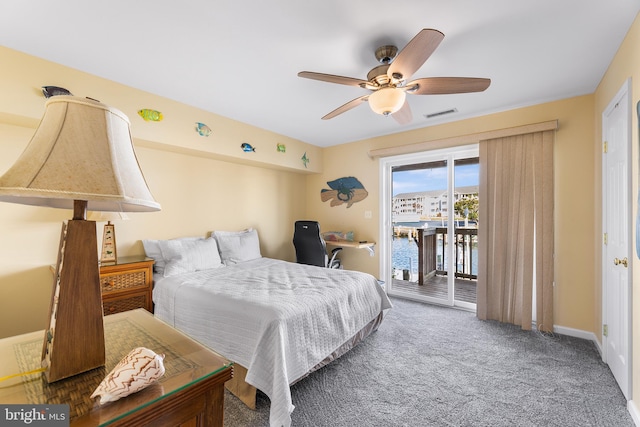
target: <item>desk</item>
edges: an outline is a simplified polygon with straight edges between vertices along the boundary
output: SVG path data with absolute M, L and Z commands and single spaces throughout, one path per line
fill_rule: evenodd
M 331 241 L 327 240 L 324 242 L 328 245 L 339 247 L 345 247 L 359 249 L 368 249 L 370 256 L 374 256 L 375 252 L 374 251 L 375 246 L 375 242 L 360 242 L 344 240 L 333 240 Z
M 69 418 L 73 427 L 98 426 L 170 425 L 223 427 L 224 382 L 232 378 L 232 365 L 229 361 L 155 318 L 144 309 L 137 309 L 104 317 L 106 353 L 106 366 L 63 380 L 48 384 L 41 373 L 9 379 L 0 383 L 0 404 L 70 404 Z M 165 354 L 165 374 L 159 381 L 140 391 L 116 401 L 99 406 L 96 399 L 90 399 L 91 394 L 106 375 L 125 355 L 137 346 L 144 346 L 160 354 Z M 44 331 L 0 339 L 0 376 L 37 369 L 40 363 Z

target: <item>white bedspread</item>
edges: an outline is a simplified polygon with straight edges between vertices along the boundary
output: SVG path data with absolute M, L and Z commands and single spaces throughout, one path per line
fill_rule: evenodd
M 229 359 L 248 368 L 246 381 L 266 394 L 271 400 L 270 423 L 272 427 L 290 426 L 293 407 L 289 385 L 301 377 L 355 334 L 384 310 L 391 308 L 391 303 L 373 276 L 359 272 L 315 267 L 266 258 L 262 258 L 235 265 L 165 278 L 157 281 L 153 293 L 156 316 Z

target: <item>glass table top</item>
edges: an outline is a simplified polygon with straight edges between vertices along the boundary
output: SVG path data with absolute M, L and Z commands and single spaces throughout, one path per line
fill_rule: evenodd
M 70 404 L 70 421 L 76 424 L 105 425 L 181 390 L 197 382 L 214 375 L 231 366 L 231 362 L 156 318 L 144 309 L 138 309 L 104 317 L 106 356 L 106 366 L 62 380 L 48 384 L 42 372 L 11 378 L 0 382 L 0 404 Z M 146 347 L 158 354 L 164 354 L 165 374 L 157 382 L 138 392 L 114 402 L 100 405 L 97 398 L 91 400 L 90 396 L 103 379 L 123 357 L 136 347 Z M 0 377 L 40 369 L 44 330 L 12 337 L 0 339 Z

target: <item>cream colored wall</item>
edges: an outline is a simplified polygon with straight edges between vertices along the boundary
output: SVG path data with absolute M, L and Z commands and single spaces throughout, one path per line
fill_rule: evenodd
M 598 309 L 594 301 L 595 274 L 594 265 L 594 196 L 592 187 L 594 163 L 593 141 L 594 137 L 593 96 L 588 95 L 480 117 L 333 147 L 325 149 L 323 174 L 308 177 L 307 212 L 313 212 L 312 218 L 320 221 L 324 229 L 354 230 L 358 239 L 379 241 L 379 200 L 378 161 L 370 159 L 366 153 L 370 150 L 440 139 L 558 119 L 559 125 L 554 146 L 555 168 L 555 221 L 556 279 L 554 316 L 556 325 L 594 332 L 595 318 Z M 319 194 L 326 181 L 349 175 L 357 177 L 369 192 L 369 197 L 348 209 L 344 206 L 330 207 L 328 203 L 321 202 Z M 347 267 L 366 271 L 375 275 L 379 274 L 378 257 L 370 258 L 362 251 L 352 251 L 341 256 Z M 364 219 L 365 210 L 373 211 L 373 220 Z M 434 149 L 446 147 L 445 142 L 432 145 Z
M 259 231 L 262 255 L 294 261 L 295 256 L 292 244 L 293 222 L 305 215 L 306 175 L 322 168 L 321 150 L 317 147 L 259 129 L 70 69 L 0 47 L 0 114 L 0 174 L 7 170 L 21 153 L 33 134 L 43 110 L 45 100 L 39 91 L 39 86 L 51 84 L 67 87 L 79 96 L 91 96 L 119 109 L 129 115 L 138 160 L 152 193 L 162 207 L 161 212 L 129 214 L 130 220 L 115 223 L 119 255 L 144 254 L 141 239 L 204 235 L 213 230 L 237 230 L 252 226 Z M 49 266 L 56 262 L 61 222 L 72 217 L 72 211 L 0 203 L 0 338 L 45 328 L 52 282 Z M 160 123 L 145 123 L 135 112 L 140 108 L 156 108 L 166 115 Z M 194 121 L 203 121 L 213 128 L 213 136 L 206 138 L 197 135 L 193 128 Z M 255 153 L 243 153 L 239 146 L 245 140 L 257 147 Z M 306 169 L 300 159 L 305 151 L 312 160 Z M 287 150 L 285 154 L 276 151 L 277 142 L 286 144 Z M 98 223 L 99 238 L 104 223 Z
M 143 253 L 140 238 L 157 238 L 162 239 L 184 236 L 200 235 L 215 230 L 238 230 L 250 227 L 256 228 L 259 232 L 261 251 L 263 255 L 275 258 L 294 260 L 295 256 L 291 242 L 294 221 L 303 215 L 304 209 L 300 196 L 305 190 L 305 178 L 296 173 L 249 166 L 146 148 L 138 148 L 137 152 L 141 166 L 155 198 L 162 206 L 161 212 L 145 214 L 128 214 L 135 219 L 117 224 L 118 248 L 132 254 Z M 124 233 L 126 241 L 120 236 Z
M 325 149 L 323 162 L 324 166 L 324 173 L 307 177 L 307 185 L 306 202 L 308 219 L 320 221 L 322 231 L 354 231 L 355 240 L 378 241 L 379 213 L 379 183 L 378 162 L 368 158 L 367 151 L 369 146 L 366 142 L 341 145 Z M 353 176 L 357 178 L 368 192 L 368 196 L 363 200 L 354 204 L 349 208 L 345 203 L 339 206 L 331 207 L 329 201 L 322 202 L 320 196 L 321 189 L 330 189 L 326 182 L 347 176 Z M 346 247 L 340 257 L 346 269 L 361 270 L 377 276 L 379 272 L 379 255 L 376 251 L 374 258 L 369 255 L 368 251 Z M 370 211 L 372 215 L 370 219 L 365 218 L 366 211 Z
M 77 96 L 93 98 L 120 110 L 128 116 L 131 122 L 131 132 L 138 143 L 174 151 L 179 151 L 252 165 L 296 171 L 304 174 L 322 171 L 321 154 L 322 150 L 318 147 L 177 102 L 47 61 L 0 46 L 0 94 L 0 122 L 36 127 L 44 110 L 44 100 L 40 88 L 45 85 L 54 85 L 66 88 Z M 144 108 L 154 109 L 163 112 L 164 118 L 161 122 L 146 122 L 138 116 L 137 111 Z M 203 122 L 213 129 L 213 133 L 208 137 L 199 136 L 195 130 L 195 122 Z M 257 148 L 254 153 L 244 153 L 239 147 L 245 141 Z M 286 154 L 276 151 L 276 143 L 286 144 Z M 311 161 L 306 167 L 302 164 L 301 157 L 306 152 Z
M 602 236 L 601 194 L 602 160 L 602 125 L 601 121 L 602 113 L 628 78 L 632 78 L 632 87 L 630 96 L 633 110 L 631 125 L 632 131 L 632 197 L 631 201 L 633 220 L 638 213 L 638 207 L 635 198 L 639 192 L 638 181 L 640 170 L 637 163 L 640 153 L 638 147 L 638 118 L 635 112 L 636 105 L 640 97 L 640 50 L 640 17 L 636 17 L 635 21 L 625 38 L 597 89 L 595 95 L 594 119 L 596 124 L 593 147 L 595 155 L 594 194 L 594 210 L 597 214 L 595 218 L 596 236 Z M 640 317 L 633 313 L 640 313 L 640 261 L 635 253 L 635 221 L 633 221 L 633 229 L 631 234 L 634 251 L 632 255 L 632 279 L 633 283 L 632 296 L 632 390 L 640 390 L 640 333 Z M 595 294 L 598 308 L 602 305 L 601 292 L 601 249 L 598 245 L 595 249 L 596 279 Z M 597 326 L 603 322 L 599 311 Z M 632 398 L 637 401 L 637 397 L 632 391 Z

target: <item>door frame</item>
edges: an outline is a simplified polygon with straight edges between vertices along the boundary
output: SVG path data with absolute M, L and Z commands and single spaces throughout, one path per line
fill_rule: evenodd
M 627 287 L 624 291 L 626 303 L 618 309 L 626 311 L 624 316 L 627 320 L 626 342 L 626 352 L 624 356 L 627 361 L 626 378 L 626 387 L 620 387 L 627 400 L 631 400 L 632 378 L 632 270 L 634 253 L 633 248 L 632 222 L 633 214 L 632 202 L 628 202 L 627 210 L 627 228 L 629 232 L 629 239 L 627 251 L 630 262 L 627 271 Z M 632 163 L 631 159 L 632 153 L 632 138 L 631 125 L 632 121 L 631 88 L 631 78 L 628 78 L 604 110 L 601 117 L 602 133 L 602 145 L 607 139 L 607 129 L 606 125 L 608 116 L 626 95 L 628 101 L 620 106 L 626 109 L 627 125 L 626 137 L 627 167 L 627 190 L 626 200 L 632 201 Z M 602 328 L 608 324 L 609 317 L 608 308 L 608 289 L 607 270 L 610 266 L 607 257 L 607 247 L 603 240 L 601 256 L 601 275 L 602 285 L 601 289 L 602 307 Z M 603 236 L 606 231 L 609 219 L 606 215 L 606 204 L 607 200 L 604 193 L 607 187 L 606 169 L 607 163 L 606 155 L 602 155 L 601 173 L 602 211 L 602 224 Z M 607 363 L 608 344 L 606 335 L 602 332 L 602 361 Z
M 398 293 L 393 291 L 391 258 L 393 229 L 392 220 L 392 167 L 406 164 L 427 162 L 446 158 L 452 161 L 456 159 L 468 157 L 479 157 L 479 143 L 465 145 L 386 157 L 382 157 L 379 162 L 381 195 L 379 200 L 380 204 L 379 242 L 377 248 L 380 258 L 380 277 L 388 284 L 386 288 L 389 294 L 402 297 L 415 299 L 425 302 L 462 308 L 475 311 L 475 305 L 455 300 L 453 291 L 455 276 L 451 270 L 448 275 L 448 284 L 449 291 L 447 300 L 427 297 L 419 297 L 402 293 Z M 454 187 L 448 184 L 449 200 L 453 200 Z M 453 242 L 453 227 L 448 230 L 448 240 Z M 453 184 L 451 168 L 448 183 Z M 452 253 L 448 255 L 450 260 L 454 259 Z M 453 252 L 453 246 L 449 244 L 449 250 Z M 449 262 L 450 271 L 453 265 Z

